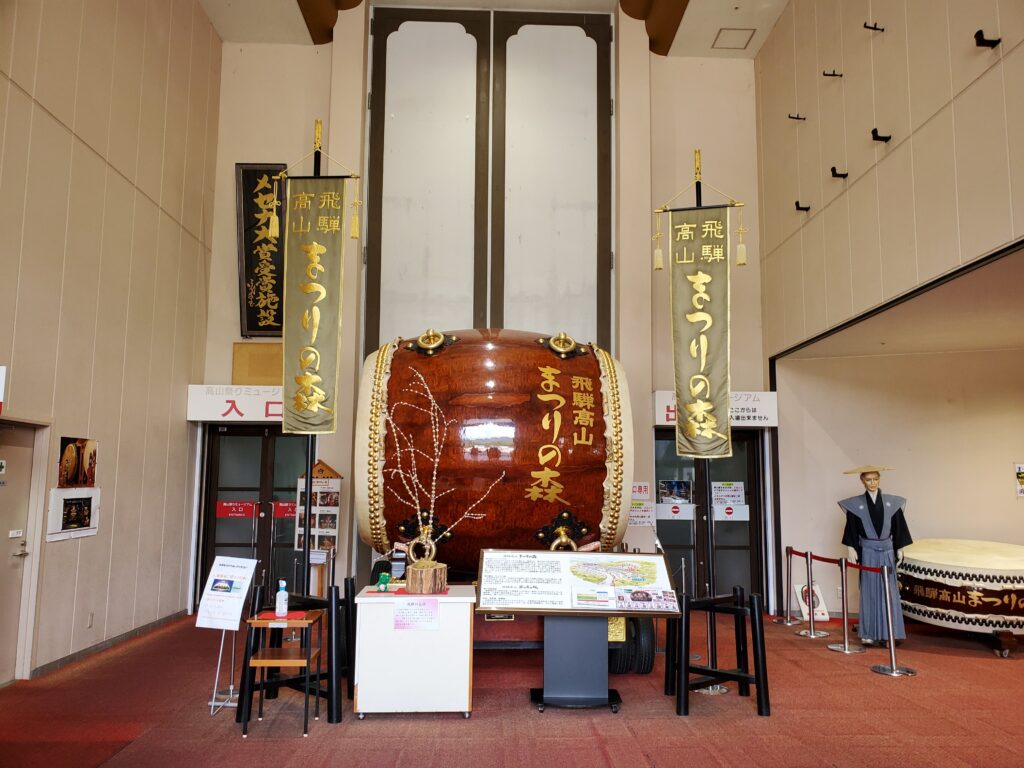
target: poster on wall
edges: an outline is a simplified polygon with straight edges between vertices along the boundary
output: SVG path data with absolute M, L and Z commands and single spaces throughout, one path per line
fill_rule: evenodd
M 1024 498 L 1024 464 L 1016 464 L 1015 470 L 1016 478 L 1016 482 L 1017 498 Z
M 312 492 L 310 503 L 310 550 L 321 550 L 327 552 L 337 549 L 340 515 L 341 485 L 342 476 L 322 461 L 318 461 L 313 469 Z M 298 481 L 296 503 L 293 507 L 296 522 L 295 529 L 295 549 L 302 551 L 304 542 L 305 518 L 305 477 L 301 476 Z
M 47 520 L 47 542 L 57 541 L 95 535 L 98 531 L 100 504 L 100 488 L 57 488 L 50 490 L 50 496 Z
M 96 441 L 88 438 L 60 437 L 57 481 L 57 488 L 95 487 L 95 483 L 98 445 Z
M 286 169 L 285 164 L 265 163 L 236 163 L 236 209 L 240 296 L 241 337 L 280 337 L 282 333 L 283 250 L 281 232 L 273 233 L 269 222 L 279 199 L 280 187 L 273 177 Z

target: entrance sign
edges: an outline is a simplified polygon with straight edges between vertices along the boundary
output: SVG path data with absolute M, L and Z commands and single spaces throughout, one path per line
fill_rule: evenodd
M 679 616 L 679 610 L 675 592 L 663 555 L 659 554 L 602 553 L 559 551 L 531 551 L 486 549 L 481 552 L 477 611 L 543 614 L 573 614 Z
M 748 426 L 757 427 L 778 427 L 777 393 L 758 391 L 731 391 L 730 396 L 730 420 L 732 427 Z M 675 392 L 666 390 L 657 390 L 654 399 L 655 406 L 654 421 L 655 426 L 676 426 L 676 407 Z
M 187 420 L 191 422 L 281 422 L 283 409 L 282 386 L 204 385 L 188 385 Z
M 234 631 L 238 629 L 245 603 L 247 593 L 258 561 L 254 559 L 247 559 L 222 556 L 217 556 L 211 569 L 199 606 L 196 627 Z

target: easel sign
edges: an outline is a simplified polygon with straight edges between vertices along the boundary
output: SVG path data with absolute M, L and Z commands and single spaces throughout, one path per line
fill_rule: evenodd
M 679 609 L 675 590 L 663 555 L 607 552 L 532 551 L 484 549 L 481 554 L 477 611 L 558 615 L 628 615 L 678 617 Z
M 200 603 L 196 623 L 196 627 L 234 631 L 238 629 L 248 592 L 258 560 L 218 556 L 215 560 L 210 572 Z

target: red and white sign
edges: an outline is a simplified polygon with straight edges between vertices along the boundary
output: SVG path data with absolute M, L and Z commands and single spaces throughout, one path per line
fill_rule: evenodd
M 278 422 L 282 421 L 283 405 L 282 387 L 267 386 L 211 385 L 188 385 L 187 420 L 194 422 Z
M 778 427 L 777 392 L 760 392 L 732 391 L 730 395 L 730 421 L 732 427 Z M 655 391 L 655 407 L 654 420 L 655 426 L 676 426 L 676 412 L 675 393 L 671 391 L 660 391 Z
M 632 499 L 644 501 L 651 499 L 651 487 L 649 482 L 632 482 Z
M 0 366 L 0 413 L 2 413 L 5 393 L 6 370 L 6 366 Z
M 297 506 L 295 501 L 273 501 L 273 518 L 294 518 L 296 514 L 296 508 Z
M 714 518 L 717 521 L 749 521 L 749 505 L 743 504 L 713 504 Z
M 657 520 L 694 520 L 695 512 L 695 505 L 683 503 L 660 503 L 655 506 Z
M 216 501 L 216 518 L 243 518 L 250 519 L 255 517 L 257 505 L 257 502 L 245 501 Z

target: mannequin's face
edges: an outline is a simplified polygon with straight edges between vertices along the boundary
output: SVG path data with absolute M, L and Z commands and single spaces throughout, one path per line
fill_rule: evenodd
M 861 475 L 860 478 L 865 489 L 870 492 L 874 492 L 878 490 L 880 481 L 880 474 L 877 472 L 868 472 Z

